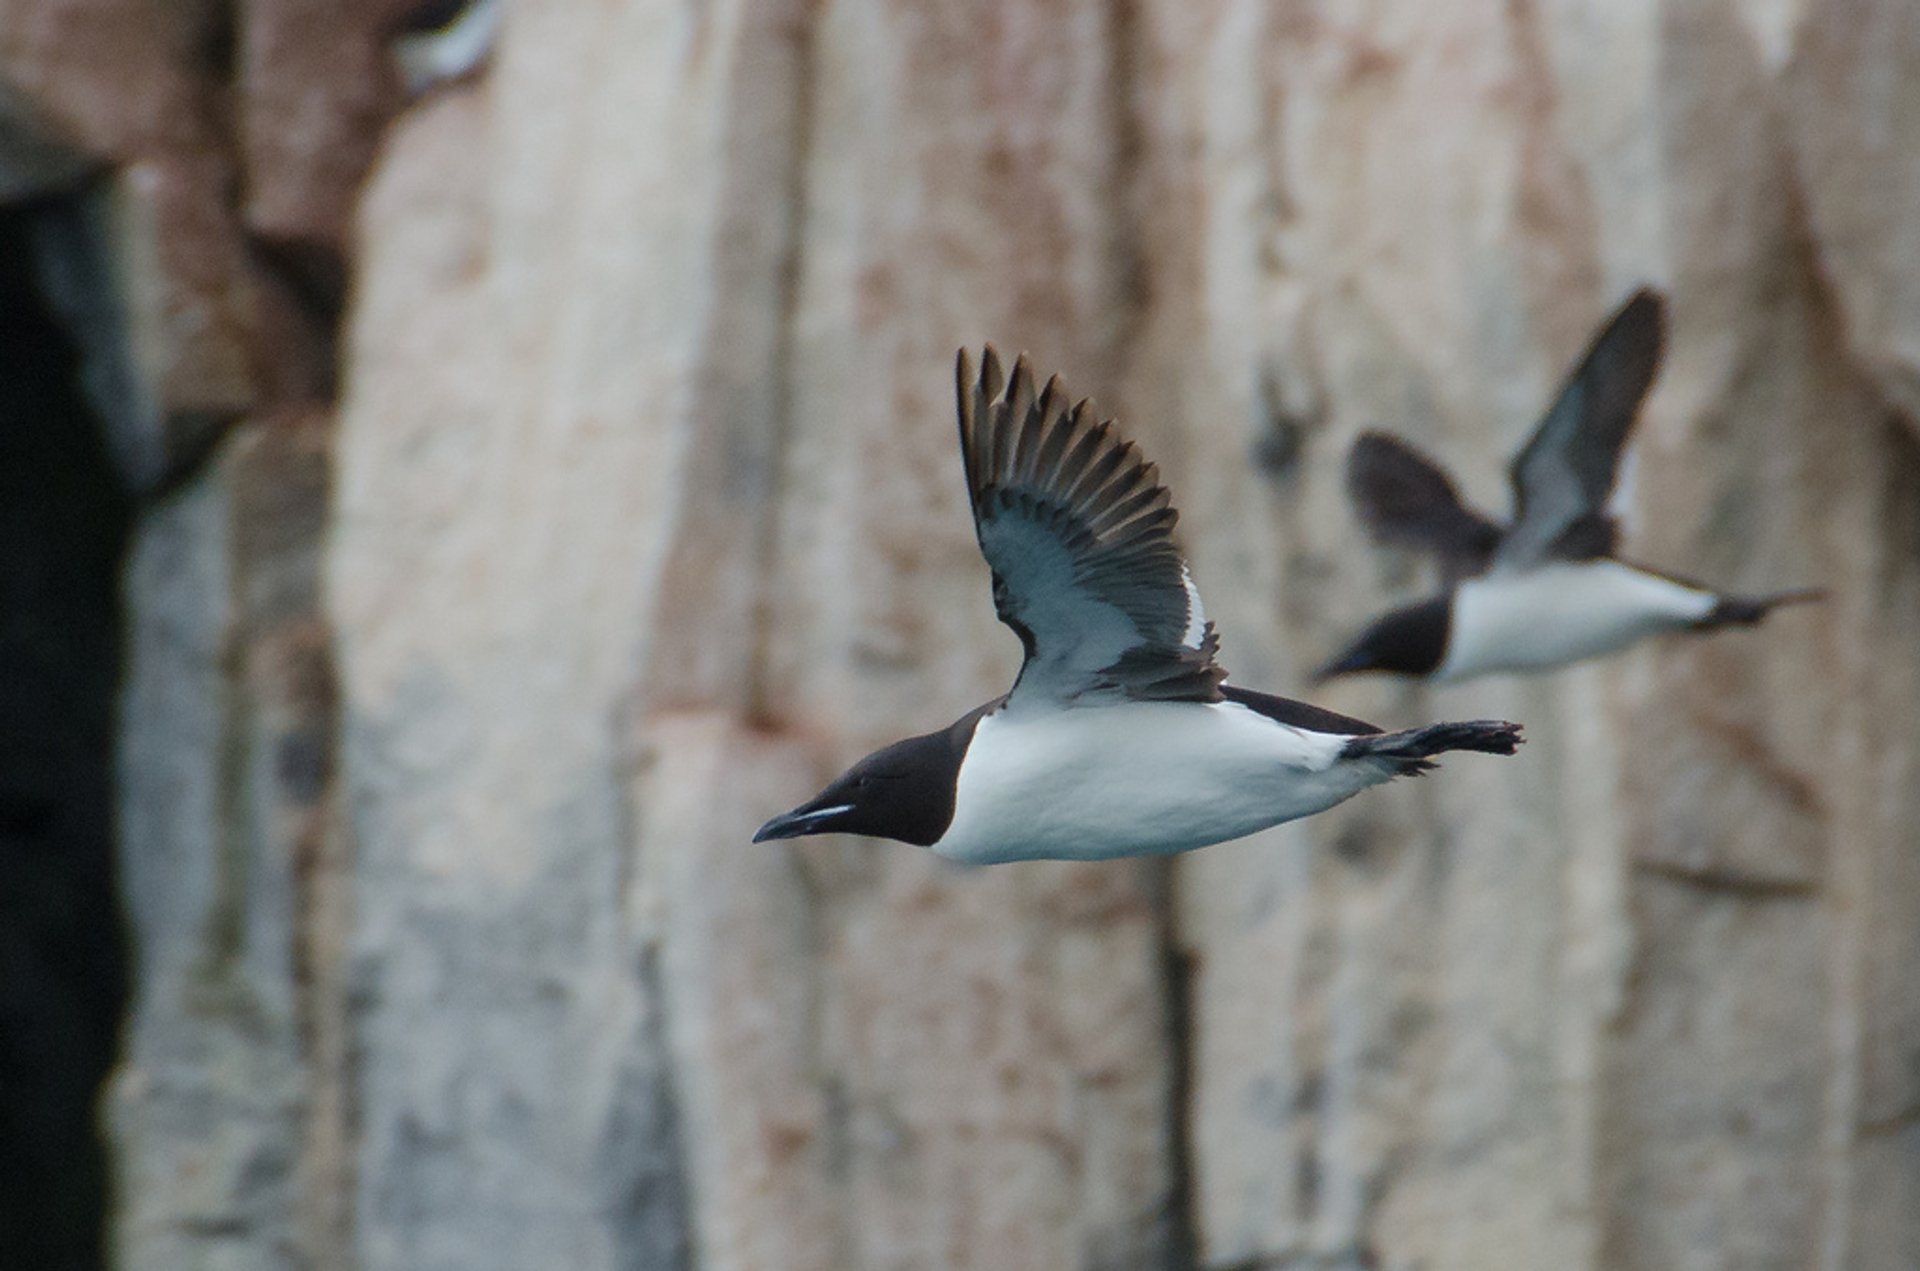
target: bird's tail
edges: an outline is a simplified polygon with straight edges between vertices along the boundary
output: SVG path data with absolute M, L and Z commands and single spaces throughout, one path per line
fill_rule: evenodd
M 1524 740 L 1520 725 L 1504 721 L 1482 720 L 1438 723 L 1411 730 L 1356 736 L 1349 740 L 1342 752 L 1342 758 L 1376 758 L 1386 760 L 1394 766 L 1398 775 L 1414 775 L 1437 767 L 1430 757 L 1447 751 L 1464 750 L 1511 756 Z
M 1775 608 L 1789 605 L 1822 601 L 1828 594 L 1823 588 L 1791 590 L 1757 597 L 1721 596 L 1711 612 L 1694 624 L 1694 630 L 1704 631 L 1731 625 L 1747 626 L 1756 624 Z

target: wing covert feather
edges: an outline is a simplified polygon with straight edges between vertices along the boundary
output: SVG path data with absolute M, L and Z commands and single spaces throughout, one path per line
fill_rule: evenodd
M 996 612 L 1021 638 L 1028 656 L 1008 702 L 1017 705 L 1024 697 L 1074 703 L 1113 697 L 1215 701 L 1224 672 L 1213 660 L 1218 644 L 1171 534 L 1178 517 L 1152 463 L 1085 399 L 1072 402 L 1058 375 L 1036 390 L 1033 370 L 1023 354 L 1008 373 L 989 344 L 976 371 L 969 353 L 962 349 L 955 364 L 960 437 L 977 540 L 993 574 Z

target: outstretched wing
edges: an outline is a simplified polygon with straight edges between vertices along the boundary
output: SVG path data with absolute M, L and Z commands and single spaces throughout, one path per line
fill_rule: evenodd
M 965 349 L 956 362 L 960 437 L 978 542 L 991 570 L 997 615 L 1021 637 L 1027 658 L 1008 700 L 1068 703 L 1120 698 L 1217 701 L 1224 671 L 1212 661 L 1218 642 L 1171 534 L 1177 516 L 1152 464 L 1118 434 L 1112 420 L 1098 421 L 1088 400 L 1070 403 L 1057 375 L 1036 392 L 1033 371 L 1023 354 L 1006 376 L 994 348 L 985 348 L 977 377 Z
M 1522 567 L 1550 558 L 1585 559 L 1612 554 L 1618 529 L 1605 506 L 1616 477 L 1619 460 L 1641 404 L 1657 371 L 1664 343 L 1664 305 L 1658 293 L 1644 289 L 1634 294 L 1602 330 L 1510 469 L 1515 493 L 1515 521 L 1494 556 L 1497 567 Z
M 1443 467 L 1417 449 L 1391 434 L 1371 430 L 1357 439 L 1349 452 L 1347 470 L 1349 495 L 1365 525 L 1380 541 L 1428 550 L 1437 557 L 1447 582 L 1484 572 L 1504 533 L 1501 526 L 1466 505 Z

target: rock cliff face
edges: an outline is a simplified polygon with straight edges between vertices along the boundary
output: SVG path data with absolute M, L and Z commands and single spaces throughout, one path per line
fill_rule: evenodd
M 486 1268 L 1909 1268 L 1920 1259 L 1920 725 L 1920 12 L 1901 0 L 1568 4 L 964 0 L 879 6 L 786 0 L 509 6 L 486 68 L 408 99 L 391 54 L 397 33 L 453 18 L 392 3 L 21 0 L 0 17 L 0 178 L 64 405 L 22 406 L 22 428 L 95 430 L 101 442 L 19 449 L 45 529 L 93 544 L 43 567 L 74 583 L 0 616 L 38 634 L 74 631 L 87 702 L 45 761 L 3 761 L 7 887 L 58 860 L 112 930 L 98 867 L 114 842 L 133 979 L 103 1123 L 112 1176 L 110 1260 L 121 1267 Z M 751 828 L 871 744 L 944 723 L 1006 685 L 1018 648 L 993 619 L 957 472 L 947 374 L 959 343 L 1023 347 L 1103 403 L 1162 465 L 1235 679 L 1285 693 L 1371 611 L 1424 585 L 1417 563 L 1367 548 L 1339 490 L 1344 448 L 1364 426 L 1391 424 L 1447 458 L 1476 500 L 1503 507 L 1502 467 L 1595 323 L 1636 283 L 1670 290 L 1674 339 L 1638 436 L 1626 502 L 1631 556 L 1737 588 L 1822 583 L 1833 598 L 1746 633 L 1662 644 L 1552 678 L 1429 690 L 1341 685 L 1326 704 L 1390 724 L 1449 714 L 1523 719 L 1533 744 L 1172 865 L 944 867 L 915 849 L 847 840 L 749 847 Z M 34 941 L 101 1035 L 118 1009 L 113 971 L 71 970 L 78 918 L 54 905 Z M 122 649 L 113 829 L 32 812 L 99 803 L 107 680 Z M 58 1221 L 76 1268 L 100 1203 L 80 1176 Z M 103 589 L 127 519 L 122 640 Z M 8 577 L 41 569 L 45 537 L 0 547 Z M 62 1070 L 70 1102 L 101 1072 L 84 1043 Z M 0 1222 L 0 1265 L 48 1234 Z

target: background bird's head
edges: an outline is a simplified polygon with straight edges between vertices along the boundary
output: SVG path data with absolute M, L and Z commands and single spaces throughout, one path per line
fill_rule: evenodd
M 1443 596 L 1389 612 L 1370 626 L 1341 653 L 1314 672 L 1319 682 L 1339 676 L 1373 671 L 1419 677 L 1431 674 L 1444 660 L 1450 625 L 1450 598 Z

